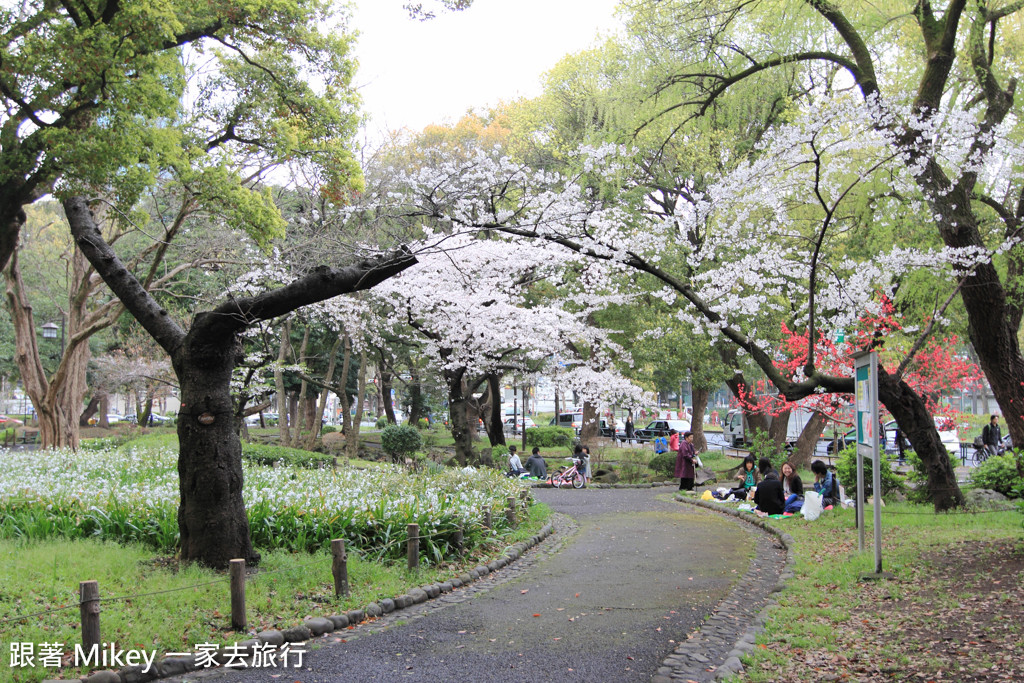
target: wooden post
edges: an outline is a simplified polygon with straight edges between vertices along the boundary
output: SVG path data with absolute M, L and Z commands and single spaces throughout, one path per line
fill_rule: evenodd
M 457 554 L 460 558 L 464 553 L 464 530 L 460 527 L 455 531 L 454 538 L 454 543 Z
M 245 559 L 232 559 L 229 563 L 230 589 L 231 599 L 231 614 L 232 628 L 237 631 L 245 630 L 247 626 L 245 599 Z
M 332 565 L 332 572 L 334 579 L 336 596 L 349 596 L 349 584 L 345 543 L 344 539 L 335 539 L 331 541 Z
M 412 523 L 407 526 L 408 543 L 407 554 L 407 562 L 409 570 L 418 568 L 419 554 L 419 528 L 418 524 Z
M 513 528 L 517 526 L 516 503 L 516 498 L 513 496 L 508 496 L 507 498 L 506 517 L 509 524 Z
M 100 645 L 100 606 L 98 584 L 96 580 L 80 582 L 80 607 L 81 627 L 83 647 L 87 650 Z
M 484 526 L 488 529 L 493 529 L 492 517 L 492 513 L 489 507 L 484 510 Z

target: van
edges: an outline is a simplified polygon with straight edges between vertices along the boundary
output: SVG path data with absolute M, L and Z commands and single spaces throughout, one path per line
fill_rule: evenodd
M 557 420 L 553 417 L 549 422 L 549 426 L 555 426 L 571 428 L 574 430 L 575 434 L 579 435 L 583 425 L 583 416 L 582 412 L 575 412 L 571 413 L 560 413 Z M 599 418 L 600 432 L 600 436 L 610 437 L 614 436 L 614 427 L 610 427 L 604 418 Z
M 736 447 L 745 444 L 749 445 L 752 441 L 753 437 L 746 422 L 744 412 L 739 409 L 729 410 L 723 424 L 723 436 L 727 444 Z M 790 412 L 787 427 L 786 443 L 795 444 L 812 414 L 812 412 L 801 409 L 795 409 Z M 773 417 L 768 415 L 767 420 L 770 425 Z

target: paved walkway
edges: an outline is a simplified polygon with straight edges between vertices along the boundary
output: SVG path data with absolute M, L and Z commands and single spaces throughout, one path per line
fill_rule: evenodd
M 776 582 L 782 559 L 771 538 L 736 520 L 673 500 L 671 488 L 648 489 L 572 490 L 536 489 L 533 495 L 556 510 L 556 534 L 510 566 L 440 598 L 396 612 L 351 631 L 330 634 L 312 641 L 302 669 L 206 671 L 203 681 L 243 682 L 283 680 L 304 682 L 381 680 L 434 681 L 649 681 L 654 676 L 710 681 Z M 180 680 L 195 680 L 195 673 Z

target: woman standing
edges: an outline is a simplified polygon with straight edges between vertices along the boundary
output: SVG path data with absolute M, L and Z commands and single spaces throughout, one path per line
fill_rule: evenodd
M 694 460 L 696 453 L 693 443 L 693 434 L 689 431 L 684 432 L 678 448 L 675 469 L 675 476 L 680 478 L 680 485 L 679 490 L 693 490 L 695 477 Z

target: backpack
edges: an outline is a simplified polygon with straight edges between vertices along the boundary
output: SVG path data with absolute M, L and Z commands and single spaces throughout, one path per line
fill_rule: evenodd
M 981 449 L 985 447 L 983 436 L 979 436 L 974 439 L 973 443 L 973 447 L 977 449 Z

